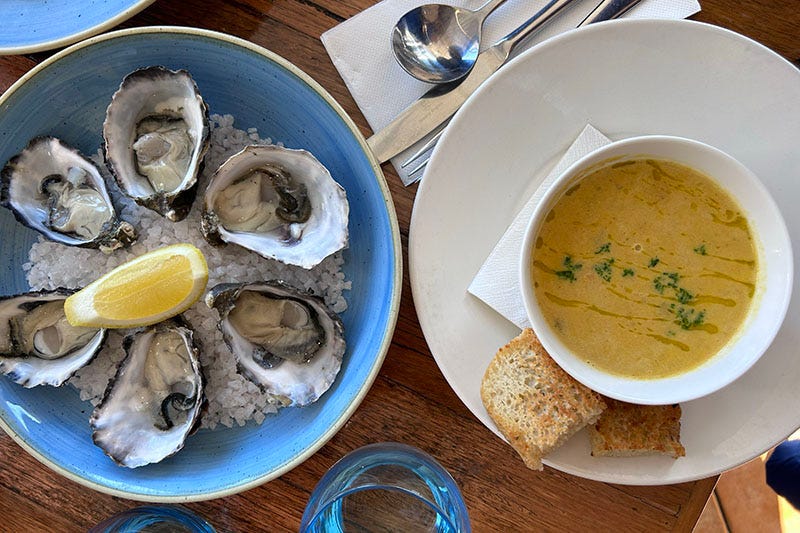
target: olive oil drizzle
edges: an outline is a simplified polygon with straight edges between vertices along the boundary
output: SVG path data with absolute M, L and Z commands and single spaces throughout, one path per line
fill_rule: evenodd
M 630 320 L 636 320 L 660 322 L 666 322 L 667 319 L 660 317 L 634 316 L 626 315 L 613 312 L 599 307 L 588 302 L 577 300 L 568 300 L 560 298 L 552 293 L 546 292 L 545 295 L 551 301 L 561 306 L 568 307 L 580 307 L 598 314 L 600 315 L 627 319 Z
M 678 341 L 673 338 L 668 337 L 663 335 L 651 334 L 645 334 L 649 337 L 663 344 L 667 344 L 672 345 L 684 352 L 690 352 L 690 347 L 688 344 Z
M 699 275 L 702 277 L 710 277 L 715 278 L 722 279 L 743 285 L 743 286 L 747 287 L 750 299 L 754 298 L 756 286 L 755 283 L 745 280 L 740 279 L 733 277 L 721 272 L 715 271 L 713 272 L 706 272 Z

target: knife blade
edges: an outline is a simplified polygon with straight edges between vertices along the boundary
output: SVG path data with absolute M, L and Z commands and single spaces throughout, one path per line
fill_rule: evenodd
M 517 28 L 490 47 L 480 53 L 475 65 L 469 75 L 459 82 L 442 86 L 434 87 L 403 111 L 384 128 L 367 139 L 368 145 L 377 159 L 382 163 L 390 159 L 413 145 L 432 131 L 450 119 L 473 92 L 508 60 L 514 47 L 549 21 L 554 16 L 574 0 L 551 0 L 548 4 Z M 603 0 L 580 25 L 618 17 L 641 0 Z

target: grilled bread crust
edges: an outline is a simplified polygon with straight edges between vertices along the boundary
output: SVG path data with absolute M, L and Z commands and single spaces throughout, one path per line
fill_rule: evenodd
M 482 380 L 481 395 L 482 401 L 492 419 L 510 444 L 518 453 L 529 468 L 540 471 L 543 467 L 541 458 L 560 446 L 570 437 L 584 427 L 597 421 L 605 406 L 602 396 L 576 381 L 558 366 L 549 356 L 531 329 L 524 329 L 521 334 L 499 350 L 489 365 Z

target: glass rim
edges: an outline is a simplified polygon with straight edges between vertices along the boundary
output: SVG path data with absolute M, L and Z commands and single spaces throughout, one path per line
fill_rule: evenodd
M 336 494 L 333 498 L 326 500 L 323 505 L 315 508 L 316 512 L 312 516 L 308 517 L 304 514 L 300 529 L 300 533 L 307 533 L 313 525 L 318 522 L 321 516 L 333 506 L 342 501 L 349 496 L 361 492 L 377 490 L 387 490 L 402 493 L 412 497 L 422 503 L 436 514 L 438 519 L 442 519 L 453 533 L 461 533 L 461 531 L 442 508 L 423 497 L 413 491 L 401 487 L 381 484 L 364 485 L 345 490 Z
M 305 532 L 316 523 L 321 515 L 335 504 L 355 493 L 370 490 L 390 490 L 412 496 L 434 511 L 438 517 L 444 519 L 453 532 L 471 532 L 467 509 L 460 490 L 452 475 L 431 455 L 413 446 L 395 442 L 380 442 L 366 445 L 351 451 L 336 462 L 323 476 L 312 491 L 301 520 L 300 533 Z M 373 468 L 387 465 L 400 467 L 410 471 L 417 478 L 430 487 L 432 482 L 443 487 L 448 497 L 448 505 L 444 507 L 434 491 L 433 501 L 414 491 L 405 487 L 377 482 L 354 486 L 352 484 L 358 477 Z M 430 475 L 430 480 L 416 472 L 414 468 L 420 466 L 425 467 Z M 446 511 L 450 508 L 454 513 L 453 517 Z

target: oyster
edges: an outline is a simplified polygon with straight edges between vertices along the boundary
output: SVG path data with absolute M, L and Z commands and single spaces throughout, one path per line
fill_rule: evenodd
M 264 391 L 276 396 L 286 405 L 304 406 L 317 400 L 331 385 L 340 369 L 345 348 L 342 322 L 319 298 L 290 287 L 282 282 L 269 281 L 245 284 L 219 284 L 207 293 L 205 301 L 209 307 L 217 309 L 220 315 L 219 327 L 228 346 L 236 358 L 239 372 L 260 386 Z
M 196 194 L 198 176 L 209 142 L 208 110 L 191 76 L 184 70 L 173 71 L 162 67 L 148 67 L 134 72 L 125 77 L 107 109 L 103 127 L 106 161 L 121 190 L 141 205 L 156 211 L 170 220 L 177 221 L 186 217 Z
M 2 186 L 0 190 L 0 203 L 12 210 L 19 222 L 38 231 L 50 239 L 63 244 L 99 248 L 107 253 L 117 248 L 128 245 L 136 239 L 136 232 L 131 225 L 118 219 L 99 170 L 93 163 L 81 155 L 79 151 L 54 137 L 37 137 L 32 139 L 24 150 L 9 160 L 2 171 Z
M 109 385 L 102 401 L 94 411 L 90 419 L 95 444 L 120 465 L 132 468 L 160 461 L 183 448 L 185 439 L 198 426 L 205 401 L 204 382 L 192 330 L 181 320 L 172 319 L 134 333 L 126 337 L 123 343 L 126 355 Z
M 213 244 L 225 242 L 237 244 L 269 258 L 308 269 L 318 265 L 325 257 L 347 246 L 349 206 L 344 189 L 333 179 L 327 169 L 311 154 L 304 150 L 293 150 L 271 145 L 252 145 L 235 154 L 222 164 L 210 181 L 205 192 L 201 230 L 208 241 Z
M 0 371 L 14 381 L 28 388 L 44 384 L 54 386 L 60 386 L 79 369 L 89 363 L 102 347 L 107 332 L 103 329 L 74 327 L 67 322 L 63 308 L 64 300 L 75 291 L 59 289 L 55 291 L 34 292 L 3 298 L 0 302 Z

